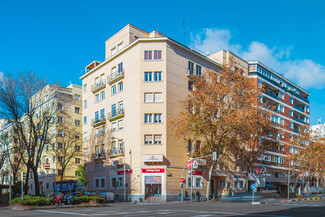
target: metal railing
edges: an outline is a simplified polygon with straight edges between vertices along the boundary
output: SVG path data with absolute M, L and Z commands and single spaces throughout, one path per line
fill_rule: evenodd
M 109 156 L 121 155 L 124 154 L 124 150 L 123 147 L 121 147 L 118 149 L 114 147 L 113 147 L 111 151 L 109 152 Z
M 306 123 L 302 120 L 298 118 L 294 117 L 294 120 L 300 123 L 304 124 Z
M 94 153 L 92 155 L 92 159 L 96 159 L 105 158 L 106 156 L 105 152 L 103 150 L 102 152 Z
M 120 116 L 123 116 L 124 114 L 124 108 L 119 108 L 119 109 L 112 111 L 107 114 L 108 115 L 108 119 L 110 120 Z
M 104 116 L 105 117 L 101 117 L 97 119 L 92 119 L 92 122 L 91 122 L 93 126 L 98 126 L 96 125 L 102 124 L 106 122 L 106 117 Z
M 109 75 L 108 75 L 107 79 L 109 84 L 113 82 L 115 80 L 119 78 L 122 78 L 124 75 L 124 69 L 121 71 L 115 72 Z
M 294 108 L 302 112 L 304 112 L 304 109 L 296 105 L 294 105 Z
M 104 79 L 100 80 L 100 81 L 96 83 L 91 86 L 91 91 L 94 92 L 98 90 L 100 88 L 105 86 L 106 85 L 106 81 L 107 80 Z
M 272 97 L 278 100 L 279 98 L 279 97 L 272 93 L 268 91 L 263 92 L 267 95 Z

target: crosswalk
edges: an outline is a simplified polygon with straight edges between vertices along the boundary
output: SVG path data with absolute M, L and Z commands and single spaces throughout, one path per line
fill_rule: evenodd
M 75 210 L 71 212 L 69 211 L 46 210 L 37 210 L 35 211 L 46 213 L 56 214 L 60 214 L 60 216 L 113 216 L 138 217 L 142 216 L 146 217 L 165 216 L 176 216 L 174 217 L 181 216 L 201 217 L 218 216 L 247 216 L 258 217 L 256 216 L 263 217 L 288 217 L 286 216 L 275 215 L 257 214 L 243 213 L 233 212 L 229 212 L 207 211 L 185 210 L 170 210 L 166 209 L 158 210 L 141 210 L 125 211 L 115 210 L 117 211 L 112 210 L 102 211 L 95 213 L 90 210 L 83 210 Z

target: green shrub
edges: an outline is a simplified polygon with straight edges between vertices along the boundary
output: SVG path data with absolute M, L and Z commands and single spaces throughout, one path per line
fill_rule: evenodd
M 78 204 L 83 203 L 87 203 L 91 201 L 99 203 L 103 203 L 104 202 L 104 198 L 103 198 L 96 196 L 83 196 L 79 197 L 74 197 L 73 199 L 73 203 Z
M 42 206 L 54 204 L 54 199 L 52 198 L 48 198 L 40 196 L 32 196 L 26 195 L 22 201 L 21 197 L 18 197 L 9 201 L 10 204 L 13 205 L 17 204 L 22 205 L 38 206 Z

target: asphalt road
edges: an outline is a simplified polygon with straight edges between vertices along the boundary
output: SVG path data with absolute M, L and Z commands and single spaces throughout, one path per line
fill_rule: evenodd
M 257 205 L 253 205 L 245 203 L 206 202 L 180 204 L 176 203 L 162 204 L 138 205 L 134 204 L 115 204 L 110 207 L 86 208 L 47 209 L 37 210 L 16 211 L 5 209 L 0 209 L 0 217 L 19 217 L 53 217 L 94 216 L 119 216 L 134 217 L 173 216 L 181 216 L 204 217 L 212 216 L 225 217 L 245 216 L 264 217 L 284 217 L 288 216 L 307 217 L 311 217 L 315 216 L 320 217 L 325 217 L 325 200 L 321 201 L 314 201 L 291 203 L 277 203 Z

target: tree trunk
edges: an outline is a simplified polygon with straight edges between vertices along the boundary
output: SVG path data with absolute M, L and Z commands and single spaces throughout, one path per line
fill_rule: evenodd
M 29 169 L 30 169 L 27 165 L 26 179 L 26 180 L 24 184 L 24 194 L 27 195 L 28 193 L 28 185 L 29 173 Z
M 207 184 L 206 197 L 208 202 L 210 199 L 210 194 L 211 188 L 210 190 L 211 186 L 211 182 L 212 174 L 214 168 L 214 164 L 212 164 L 209 169 L 208 180 Z
M 35 195 L 39 195 L 40 194 L 39 183 L 39 179 L 37 171 L 37 167 L 33 168 L 32 169 L 34 177 L 35 191 Z
M 60 192 L 62 192 L 62 185 L 63 175 L 63 171 L 60 176 Z

